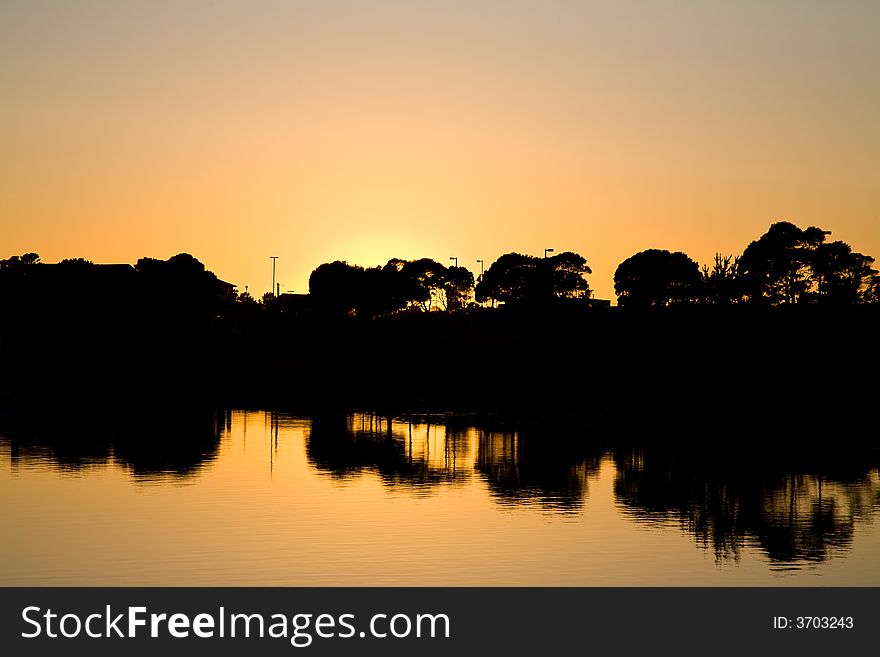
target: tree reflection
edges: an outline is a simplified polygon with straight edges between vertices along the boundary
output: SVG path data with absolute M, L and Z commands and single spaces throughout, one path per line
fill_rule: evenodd
M 585 441 L 572 439 L 569 435 L 549 436 L 532 431 L 516 432 L 496 432 L 486 431 L 480 433 L 477 469 L 486 479 L 494 496 L 499 502 L 512 505 L 524 502 L 536 502 L 545 508 L 563 511 L 575 511 L 580 508 L 587 494 L 587 480 L 598 473 L 602 451 L 585 447 Z
M 317 469 L 341 480 L 348 479 L 365 472 L 376 472 L 386 484 L 424 490 L 439 484 L 461 484 L 475 476 L 483 477 L 496 501 L 508 505 L 527 503 L 558 511 L 571 511 L 579 509 L 587 492 L 587 478 L 598 473 L 601 451 L 583 449 L 583 441 L 544 433 L 476 428 L 469 422 L 461 423 L 454 417 L 385 417 L 373 414 L 332 414 L 313 418 L 306 448 L 308 459 Z
M 184 479 L 195 474 L 205 465 L 217 458 L 221 430 L 229 421 L 229 413 L 173 410 L 134 410 L 130 408 L 102 408 L 79 406 L 33 412 L 25 409 L 13 419 L 4 423 L 0 437 L 8 443 L 12 469 L 27 467 L 34 464 L 48 464 L 59 470 L 73 473 L 88 468 L 115 464 L 123 466 L 138 480 L 148 480 L 167 477 Z
M 869 515 L 880 500 L 880 483 L 871 474 L 877 466 L 877 453 L 858 449 L 839 449 L 832 455 L 801 450 L 795 457 L 792 450 L 764 451 L 758 454 L 744 450 L 712 451 L 652 448 L 616 451 L 615 456 L 617 471 L 615 495 L 629 513 L 646 522 L 676 521 L 706 547 L 712 549 L 717 560 L 739 560 L 743 545 L 758 545 L 778 567 L 795 562 L 820 562 L 852 543 L 855 521 Z
M 376 472 L 385 484 L 422 488 L 441 483 L 459 483 L 470 477 L 471 470 L 468 458 L 469 436 L 446 425 L 429 422 L 422 418 L 396 418 L 374 414 L 351 414 L 337 413 L 313 417 L 306 445 L 308 461 L 319 470 L 338 479 L 348 479 L 366 471 Z

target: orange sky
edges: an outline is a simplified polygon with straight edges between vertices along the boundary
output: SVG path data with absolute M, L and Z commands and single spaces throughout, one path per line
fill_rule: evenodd
M 193 1 L 91 0 L 73 3 L 33 0 L 0 4 L 0 257 L 36 250 L 46 262 L 79 255 L 98 262 L 126 262 L 190 251 L 222 278 L 259 294 L 271 286 L 271 255 L 278 255 L 278 279 L 286 290 L 306 291 L 308 274 L 319 263 L 339 258 L 370 266 L 395 257 L 457 258 L 474 270 L 510 250 L 540 255 L 545 247 L 582 252 L 594 269 L 590 282 L 599 297 L 611 298 L 613 270 L 622 259 L 648 247 L 679 249 L 706 263 L 715 251 L 738 253 L 777 219 L 824 227 L 859 250 L 880 258 L 880 5 L 874 2 L 793 0 L 592 2 L 571 0 Z

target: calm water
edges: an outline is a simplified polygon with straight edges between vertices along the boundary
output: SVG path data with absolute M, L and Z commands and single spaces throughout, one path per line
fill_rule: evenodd
M 0 546 L 0 585 L 777 585 L 880 585 L 880 534 L 874 522 L 880 508 L 880 479 L 875 452 L 850 452 L 816 460 L 755 450 L 723 455 L 654 449 L 592 447 L 589 437 L 550 431 L 491 430 L 434 417 L 382 419 L 368 415 L 341 415 L 317 419 L 257 411 L 231 411 L 198 418 L 152 412 L 123 421 L 85 410 L 75 417 L 24 431 L 0 431 L 0 520 L 4 529 Z

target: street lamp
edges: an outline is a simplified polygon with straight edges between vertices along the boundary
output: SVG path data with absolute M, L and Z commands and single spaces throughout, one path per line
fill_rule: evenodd
M 480 271 L 480 277 L 482 278 L 484 271 L 484 261 L 481 259 L 477 259 L 479 260 L 475 261 L 479 263 L 481 268 Z
M 458 267 L 458 258 L 456 257 L 450 257 L 449 259 L 455 263 L 454 266 L 457 267 Z
M 273 262 L 272 269 L 272 284 L 271 291 L 274 295 L 276 288 L 275 278 L 276 270 L 276 261 L 278 258 L 278 256 L 270 256 Z
M 551 248 L 545 248 L 544 251 L 544 258 L 546 258 L 548 253 L 553 253 L 555 249 Z

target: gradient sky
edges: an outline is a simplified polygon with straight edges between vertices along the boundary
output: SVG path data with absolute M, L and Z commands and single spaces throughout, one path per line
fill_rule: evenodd
M 278 255 L 278 279 L 286 290 L 306 291 L 309 272 L 321 262 L 340 259 L 371 266 L 393 257 L 431 257 L 446 264 L 451 255 L 473 270 L 510 250 L 540 255 L 545 247 L 582 252 L 595 271 L 589 279 L 598 297 L 611 298 L 613 272 L 620 260 L 649 247 L 682 250 L 704 263 L 716 252 L 738 253 L 777 219 L 824 227 L 862 252 L 880 257 L 880 6 L 875 0 L 610 1 L 538 0 L 322 0 L 318 1 L 0 0 L 0 258 L 35 250 L 48 262 L 78 256 L 101 262 L 128 262 L 189 251 L 225 280 L 259 294 L 271 287 L 271 255 Z

